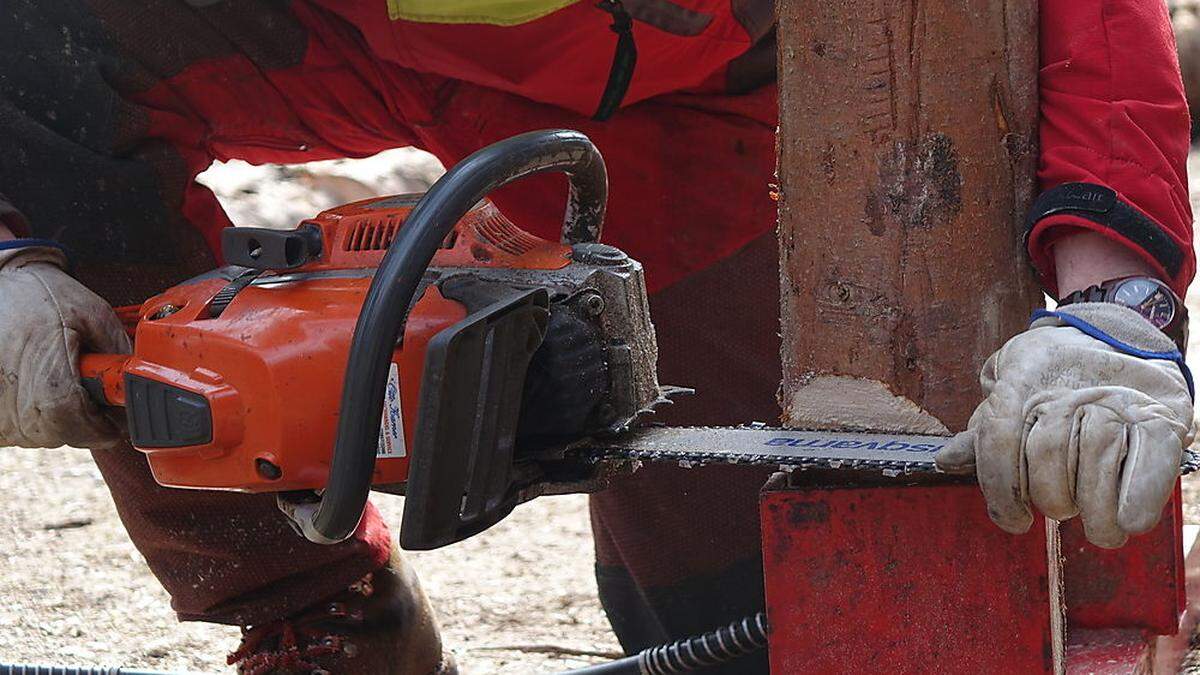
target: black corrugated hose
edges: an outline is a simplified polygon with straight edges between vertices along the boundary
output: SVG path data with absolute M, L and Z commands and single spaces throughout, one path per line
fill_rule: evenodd
M 698 671 L 730 662 L 766 647 L 768 628 L 765 613 L 760 612 L 703 635 L 682 639 L 675 642 L 646 649 L 636 655 L 611 662 L 569 671 L 562 675 L 674 675 Z
M 6 664 L 0 663 L 0 675 L 185 675 L 181 673 L 170 673 L 162 671 L 155 671 L 121 668 L 61 666 L 19 664 Z
M 760 612 L 705 634 L 646 649 L 636 655 L 607 663 L 569 671 L 563 675 L 675 675 L 697 671 L 730 662 L 766 647 L 768 630 L 765 612 Z M 0 664 L 0 675 L 180 675 L 184 674 L 119 668 L 101 668 L 8 664 Z

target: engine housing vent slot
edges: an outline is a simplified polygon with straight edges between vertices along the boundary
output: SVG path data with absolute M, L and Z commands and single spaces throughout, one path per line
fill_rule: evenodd
M 503 252 L 516 256 L 524 255 L 537 247 L 541 241 L 522 230 L 497 211 L 485 217 L 475 221 L 474 228 L 479 238 L 487 242 Z
M 343 250 L 355 252 L 362 251 L 379 251 L 386 250 L 395 237 L 403 222 L 393 218 L 384 219 L 363 219 L 353 223 L 350 232 L 343 240 Z

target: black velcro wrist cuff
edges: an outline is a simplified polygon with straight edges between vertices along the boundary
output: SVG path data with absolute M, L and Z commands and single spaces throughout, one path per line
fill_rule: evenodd
M 1184 263 L 1184 253 L 1180 248 L 1154 220 L 1133 206 L 1121 200 L 1115 191 L 1107 187 L 1096 184 L 1078 182 L 1059 185 L 1044 192 L 1035 200 L 1026 221 L 1024 236 L 1026 247 L 1033 230 L 1039 221 L 1048 216 L 1059 214 L 1077 216 L 1111 230 L 1144 250 L 1158 262 L 1171 278 L 1177 277 Z

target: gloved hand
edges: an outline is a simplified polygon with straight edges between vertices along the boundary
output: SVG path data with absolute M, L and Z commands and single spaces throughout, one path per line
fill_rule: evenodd
M 111 447 L 120 437 L 120 430 L 97 409 L 79 383 L 78 356 L 81 350 L 108 353 L 128 353 L 131 344 L 119 320 L 107 303 L 64 272 L 66 258 L 60 250 L 47 246 L 0 249 L 0 446 L 55 447 L 65 445 L 93 448 Z
M 1178 478 L 1182 451 L 1193 439 L 1192 381 L 1173 342 L 1132 309 L 1105 303 L 1080 303 L 1037 313 L 1029 330 L 1011 339 L 985 362 L 980 377 L 986 398 L 974 412 L 965 431 L 955 436 L 935 458 L 940 469 L 952 473 L 975 473 L 986 498 L 991 520 L 1010 533 L 1026 532 L 1032 524 L 1031 504 L 1049 518 L 1063 521 L 1080 514 L 1088 541 L 1108 549 L 1122 546 L 1130 535 L 1144 532 L 1155 526 Z

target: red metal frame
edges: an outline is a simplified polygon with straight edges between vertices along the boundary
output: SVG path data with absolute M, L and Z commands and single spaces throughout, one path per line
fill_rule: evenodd
M 1063 641 L 1066 673 L 1174 673 L 1185 655 L 1200 612 L 1200 549 L 1183 539 L 1181 490 L 1177 489 L 1157 528 L 1113 552 L 1088 545 L 1077 521 L 1048 530 L 1040 519 L 1028 534 L 1013 537 L 992 525 L 977 486 L 957 484 L 787 487 L 775 480 L 761 494 L 761 520 L 772 673 L 843 673 L 848 672 L 1055 673 L 1054 643 Z M 1066 625 L 1062 636 L 1051 619 L 1051 563 L 1047 546 L 1060 536 Z
M 1124 547 L 1114 550 L 1101 549 L 1087 542 L 1078 519 L 1063 524 L 1060 529 L 1064 565 L 1068 626 L 1089 629 L 1138 629 L 1157 635 L 1170 635 L 1177 631 L 1180 616 L 1186 605 L 1185 577 L 1183 560 L 1181 491 L 1177 488 L 1174 497 L 1165 509 L 1159 525 L 1149 533 L 1131 538 Z
M 772 673 L 931 672 L 998 673 L 1049 673 L 1054 671 L 1046 529 L 1040 519 L 1026 536 L 1009 536 L 990 523 L 977 485 L 935 485 L 918 487 L 794 488 L 764 491 L 761 512 L 771 668 Z

